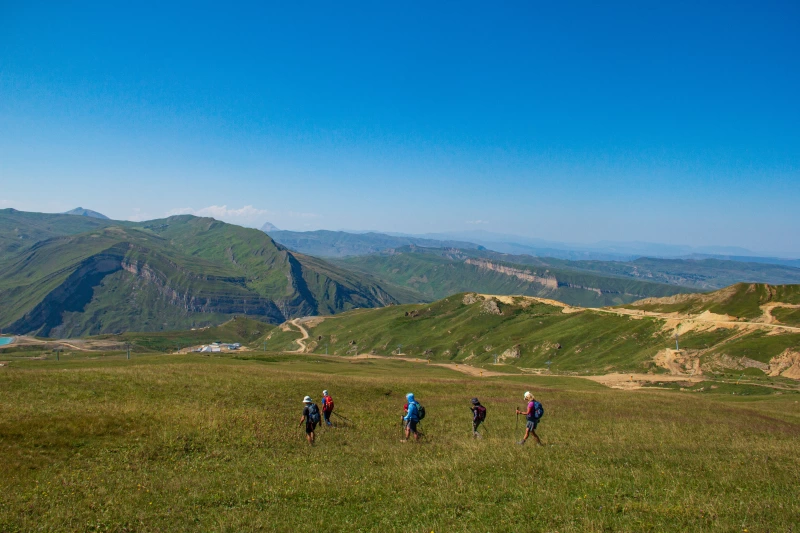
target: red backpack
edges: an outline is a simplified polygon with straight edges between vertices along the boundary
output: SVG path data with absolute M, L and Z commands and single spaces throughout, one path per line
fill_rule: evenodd
M 324 411 L 329 413 L 333 411 L 334 407 L 334 402 L 331 396 L 326 396 L 328 397 L 324 397 Z

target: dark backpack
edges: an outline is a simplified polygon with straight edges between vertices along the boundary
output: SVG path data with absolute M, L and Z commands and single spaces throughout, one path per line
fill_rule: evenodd
M 420 421 L 424 419 L 426 414 L 424 406 L 417 404 L 418 410 L 417 408 L 419 422 Z
M 475 420 L 479 422 L 481 422 L 485 421 L 486 417 L 486 409 L 483 405 L 479 405 L 475 407 L 476 415 Z
M 540 419 L 543 415 L 544 414 L 543 405 L 539 402 L 534 400 L 534 404 L 533 415 L 536 420 Z
M 318 406 L 315 404 L 311 404 L 308 409 L 309 413 L 308 418 L 311 423 L 316 424 L 320 422 L 320 412 Z

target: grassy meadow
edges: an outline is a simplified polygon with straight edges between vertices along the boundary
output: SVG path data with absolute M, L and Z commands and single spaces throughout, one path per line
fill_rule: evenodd
M 665 390 L 615 391 L 579 378 L 515 376 L 475 379 L 439 367 L 389 360 L 345 360 L 317 355 L 249 354 L 249 359 L 187 355 L 160 355 L 60 361 L 15 361 L 0 370 L 0 531 L 523 531 L 789 531 L 800 522 L 797 488 L 800 477 L 800 393 L 742 396 L 725 392 L 704 394 Z M 298 424 L 305 393 L 318 401 L 323 387 L 331 390 L 339 413 L 351 420 L 334 430 L 319 429 L 317 446 L 309 447 Z M 513 414 L 527 388 L 533 390 L 547 410 L 538 431 L 547 446 L 516 445 L 523 431 Z M 421 443 L 401 443 L 399 421 L 405 392 L 413 390 L 428 411 Z M 484 440 L 470 438 L 469 398 L 478 396 L 489 409 Z

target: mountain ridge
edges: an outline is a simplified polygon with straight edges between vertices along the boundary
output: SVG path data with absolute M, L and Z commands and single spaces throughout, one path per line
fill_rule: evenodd
M 51 336 L 75 336 L 133 330 L 155 331 L 219 324 L 237 315 L 247 315 L 275 324 L 296 316 L 337 313 L 350 308 L 388 305 L 399 302 L 368 275 L 355 274 L 320 260 L 292 253 L 259 230 L 243 228 L 212 219 L 183 215 L 138 223 L 122 223 L 68 215 L 22 214 L 0 212 L 0 230 L 12 226 L 28 238 L 4 246 L 0 269 L 0 326 L 10 332 Z M 60 222 L 93 221 L 61 227 Z

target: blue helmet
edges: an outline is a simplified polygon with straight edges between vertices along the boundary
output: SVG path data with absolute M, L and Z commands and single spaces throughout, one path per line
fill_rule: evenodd
M 406 398 L 409 402 L 414 401 L 414 394 L 412 393 L 407 393 Z

